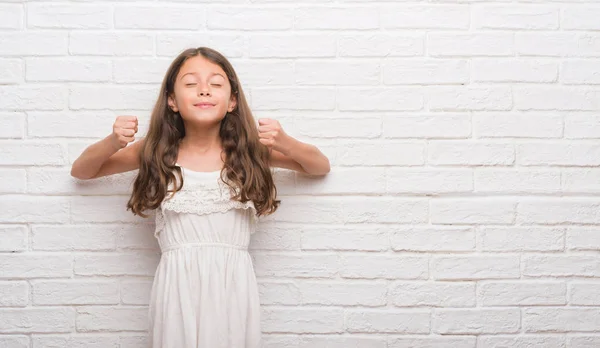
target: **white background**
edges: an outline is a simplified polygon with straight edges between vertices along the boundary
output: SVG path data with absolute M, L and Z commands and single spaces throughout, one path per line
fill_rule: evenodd
M 261 291 L 265 347 L 456 348 L 543 347 L 591 348 L 600 346 L 600 198 L 600 31 L 600 1 L 542 1 L 237 1 L 226 2 L 62 1 L 0 2 L 0 347 L 144 347 L 149 289 L 159 256 L 150 221 L 137 218 L 124 210 L 134 172 L 82 183 L 69 176 L 70 166 L 86 146 L 109 134 L 116 114 L 139 115 L 145 133 L 150 110 L 169 62 L 185 47 L 208 46 L 223 52 L 233 62 L 256 117 L 277 118 L 289 134 L 319 147 L 330 159 L 333 171 L 324 179 L 309 178 L 283 169 L 277 176 L 281 209 L 262 223 L 251 245 Z

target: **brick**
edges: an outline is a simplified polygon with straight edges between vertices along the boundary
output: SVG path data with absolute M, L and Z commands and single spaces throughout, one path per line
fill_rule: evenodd
M 32 285 L 32 300 L 34 305 L 75 305 L 108 304 L 118 304 L 119 300 L 119 290 L 118 283 L 114 280 L 106 281 L 70 279 L 71 280 L 47 281 L 34 281 Z
M 576 332 L 597 332 L 600 326 L 600 314 L 597 309 L 589 308 L 528 308 L 523 310 L 523 329 L 527 332 L 550 332 L 555 333 L 575 331 Z
M 56 4 L 32 3 L 27 5 L 27 23 L 29 28 L 75 29 L 109 29 L 112 24 L 112 11 L 110 7 L 105 5 L 71 4 Z
M 473 11 L 473 24 L 476 29 L 506 29 L 529 30 L 555 30 L 559 28 L 559 6 L 523 5 L 512 4 L 508 5 L 486 5 L 474 6 Z
M 554 31 L 554 32 L 537 33 L 517 32 L 515 35 L 515 50 L 517 55 L 522 57 L 531 56 L 558 57 L 600 57 L 600 34 L 595 33 L 583 32 Z M 547 101 L 553 101 L 550 96 Z
M 155 88 L 145 87 L 121 86 L 79 86 L 71 88 L 69 99 L 69 106 L 72 110 L 89 109 L 103 109 L 107 108 L 122 109 L 143 109 L 150 108 L 155 101 L 156 96 L 156 92 Z
M 530 251 L 560 251 L 564 250 L 564 240 L 565 232 L 563 228 L 549 228 L 537 227 L 484 227 L 479 230 L 479 235 L 478 239 L 481 244 L 481 249 L 485 251 L 513 251 L 517 252 Z
M 341 309 L 300 308 L 266 308 L 262 310 L 262 329 L 264 333 L 339 333 L 343 332 L 344 320 L 344 315 Z M 293 317 L 295 320 L 288 320 Z
M 476 59 L 472 61 L 471 70 L 471 74 L 473 82 L 507 82 L 520 83 L 524 82 L 541 83 L 550 83 L 558 81 L 558 63 L 536 59 Z
M 433 252 L 438 252 L 443 251 L 447 252 L 458 251 L 471 251 L 475 249 L 475 232 L 469 228 L 436 226 L 426 227 L 416 227 L 397 227 L 390 235 L 390 242 L 393 250 L 398 251 L 407 251 L 422 252 L 426 251 Z
M 469 82 L 469 70 L 466 60 L 434 59 L 436 60 L 388 60 L 383 65 L 383 83 L 387 85 L 434 85 L 457 84 L 465 84 Z
M 132 280 L 130 281 L 122 281 L 120 286 L 121 300 L 122 303 L 128 305 L 148 305 L 150 302 L 151 290 L 153 282 L 152 280 Z
M 573 276 L 588 277 L 598 277 L 600 269 L 600 261 L 595 257 L 584 255 L 564 255 L 530 255 L 522 257 L 523 269 L 523 275 L 529 277 L 569 277 Z
M 595 138 L 594 139 L 600 138 L 600 117 L 595 113 L 590 113 L 585 112 L 581 113 L 572 113 L 564 116 L 564 138 L 577 139 Z
M 417 115 L 412 114 L 406 115 L 383 115 L 383 136 L 386 138 L 466 138 L 471 136 L 471 116 L 464 113 L 452 113 L 436 114 L 420 113 Z
M 169 6 L 159 5 L 123 5 L 115 6 L 114 13 L 114 24 L 116 29 L 187 29 L 191 30 L 204 29 L 206 26 L 206 13 L 203 7 L 183 5 L 169 4 Z
M 452 224 L 456 223 L 463 224 L 479 224 L 483 223 L 492 224 L 511 224 L 515 221 L 516 205 L 512 200 L 497 198 L 467 198 L 461 199 L 447 198 L 431 199 L 430 208 L 430 219 L 432 223 L 445 224 Z
M 94 59 L 46 58 L 30 58 L 26 60 L 26 77 L 27 81 L 56 82 L 106 82 L 112 80 L 112 67 L 110 61 Z M 50 65 L 53 69 L 47 69 Z
M 592 226 L 588 227 L 578 227 L 574 226 L 567 229 L 566 236 L 566 248 L 569 250 L 600 250 L 600 229 L 596 228 Z
M 337 106 L 339 110 L 346 111 L 408 111 L 421 110 L 424 106 L 424 93 L 421 87 L 390 87 L 384 88 L 380 87 L 370 88 L 348 88 L 340 89 L 337 94 Z
M 141 33 L 115 32 L 101 32 L 71 31 L 69 38 L 69 53 L 72 55 L 109 56 L 146 56 L 154 54 L 154 38 L 151 34 Z
M 513 256 L 438 256 L 433 258 L 431 266 L 433 278 L 437 280 L 469 280 L 492 279 L 510 279 L 519 278 L 520 274 L 520 268 L 519 259 Z
M 301 244 L 302 250 L 339 250 L 356 251 L 360 250 L 365 251 L 383 251 L 389 249 L 389 235 L 392 231 L 392 228 L 375 227 L 371 228 L 349 227 L 337 227 L 307 226 L 302 228 L 301 237 Z
M 0 36 L 0 56 L 18 57 L 27 56 L 64 56 L 68 54 L 68 34 L 65 32 L 47 32 L 25 31 L 7 32 Z
M 389 168 L 386 173 L 386 191 L 393 193 L 412 193 L 417 194 L 471 192 L 473 191 L 473 174 L 471 170 L 467 169 L 419 169 Z
M 437 33 L 428 35 L 427 49 L 430 55 L 436 57 L 463 56 L 494 56 L 498 57 L 505 56 L 513 56 L 515 49 L 515 45 L 513 35 L 506 33 L 479 33 L 475 34 L 457 33 Z
M 389 165 L 393 166 L 418 165 L 424 164 L 425 148 L 424 142 L 420 141 L 387 141 L 383 142 L 373 141 L 359 141 L 349 142 L 345 141 L 339 143 L 337 156 L 338 164 L 342 165 L 357 166 L 368 166 Z
M 517 113 L 491 112 L 481 113 L 474 113 L 473 124 L 474 133 L 480 138 L 561 138 L 563 135 L 563 115 L 558 113 L 546 112 L 521 112 Z
M 0 251 L 8 251 L 12 252 L 21 251 L 26 251 L 28 244 L 28 231 L 26 226 L 0 225 L 0 233 L 3 237 L 3 241 L 0 245 Z
M 72 308 L 53 307 L 55 308 L 31 308 L 9 309 L 0 309 L 0 333 L 4 334 L 11 333 L 29 333 L 32 329 L 37 333 L 65 333 L 74 331 L 75 327 L 75 310 Z
M 332 110 L 335 106 L 335 90 L 327 87 L 318 87 L 314 88 L 300 87 L 282 89 L 278 87 L 259 87 L 251 89 L 252 99 L 252 108 L 258 110 L 271 110 L 282 109 L 305 110 Z
M 304 281 L 300 283 L 299 290 L 303 305 L 338 306 L 361 306 L 370 307 L 385 306 L 387 302 L 387 283 L 375 281 L 311 281 Z
M 207 20 L 207 25 L 208 29 L 243 30 L 285 30 L 293 28 L 294 19 L 292 10 L 281 8 L 261 8 L 244 6 L 246 7 L 212 7 L 208 9 Z
M 4 194 L 17 193 L 25 193 L 27 187 L 26 176 L 26 171 L 23 169 L 0 169 L 0 178 L 3 178 L 0 182 L 0 192 Z
M 553 170 L 518 169 L 490 168 L 475 169 L 475 191 L 479 192 L 494 193 L 556 193 L 561 192 L 561 171 Z
M 177 55 L 185 49 L 192 47 L 208 46 L 217 50 L 228 58 L 233 58 L 246 56 L 247 39 L 243 36 L 238 34 L 207 34 L 199 35 L 196 33 L 157 33 L 156 38 L 156 46 L 157 56 L 166 56 L 171 60 Z
M 25 66 L 22 60 L 18 59 L 8 58 L 5 59 L 3 57 L 0 61 L 0 84 L 21 84 L 24 80 L 25 70 Z M 0 18 L 0 24 L 2 21 Z
M 470 11 L 468 6 L 464 5 L 450 5 L 436 4 L 427 6 L 417 5 L 411 5 L 387 7 L 382 7 L 381 18 L 381 26 L 388 29 L 469 29 Z
M 20 139 L 24 137 L 25 133 L 25 127 L 26 117 L 24 113 L 18 112 L 0 112 L 0 125 L 3 125 L 0 128 L 0 138 L 5 138 Z
M 274 58 L 325 57 L 334 57 L 336 53 L 336 40 L 335 36 L 328 34 L 302 34 L 286 35 L 258 34 L 250 37 L 248 44 L 248 55 L 252 58 Z
M 593 4 L 583 4 L 581 5 L 569 5 L 564 7 L 562 13 L 562 25 L 563 29 L 588 30 L 600 30 L 600 24 L 597 20 L 600 16 L 600 6 Z
M 106 335 L 100 336 L 96 335 L 92 336 L 74 335 L 42 335 L 36 335 L 32 337 L 33 348 L 57 348 L 62 347 L 83 348 L 83 347 L 90 348 L 119 348 L 119 337 L 111 337 Z M 132 347 L 128 345 L 127 347 Z
M 59 197 L 25 196 L 27 195 L 2 195 L 0 198 L 0 206 L 4 207 L 0 213 L 0 221 L 11 223 L 64 223 L 68 221 L 70 208 L 69 203 L 65 198 Z
M 0 254 L 0 278 L 22 279 L 33 278 L 50 278 L 71 277 L 73 273 L 73 256 L 66 254 L 30 253 L 21 253 L 17 254 Z
M 600 84 L 600 63 L 595 60 L 569 60 L 562 62 L 561 68 L 561 80 L 563 84 L 574 85 L 596 85 Z
M 147 330 L 148 320 L 148 309 L 136 307 L 111 307 L 100 306 L 96 307 L 77 307 L 77 331 L 84 332 L 107 331 L 115 332 L 122 331 L 143 331 Z
M 116 246 L 116 238 L 118 231 L 124 227 L 121 226 L 99 225 L 98 226 L 78 225 L 62 225 L 58 226 L 48 225 L 37 225 L 32 227 L 31 240 L 32 250 L 62 251 L 108 250 L 114 250 Z
M 449 347 L 456 348 L 476 348 L 476 336 L 471 337 L 467 336 L 463 337 L 456 336 L 444 335 L 445 336 L 417 337 L 388 338 L 388 348 L 422 347 L 423 348 L 445 348 Z
M 562 186 L 563 192 L 575 192 L 586 193 L 598 192 L 600 189 L 600 176 L 598 176 L 600 170 L 594 168 L 582 167 L 580 168 L 563 168 L 561 176 Z
M 510 87 L 498 86 L 489 86 L 484 85 L 480 86 L 431 86 L 428 90 L 428 104 L 429 110 L 438 111 L 448 111 L 452 112 L 459 111 L 489 111 L 510 110 L 513 105 L 513 99 Z
M 423 256 L 407 256 L 395 254 L 388 255 L 384 254 L 378 255 L 357 255 L 349 254 L 341 256 L 340 265 L 340 276 L 344 278 L 357 279 L 374 279 L 378 278 L 387 279 L 427 279 L 429 274 L 429 269 L 428 258 Z M 398 265 L 403 265 L 403 267 L 398 267 Z
M 425 51 L 425 39 L 424 35 L 393 34 L 383 33 L 374 33 L 370 34 L 341 34 L 338 40 L 338 56 L 343 57 L 407 57 L 422 56 Z
M 30 343 L 29 338 L 28 336 L 20 335 L 3 335 L 3 337 L 0 337 L 0 346 L 12 348 L 30 348 Z
M 305 278 L 330 278 L 336 275 L 340 266 L 338 255 L 328 254 L 303 253 L 301 254 L 263 252 L 253 254 L 253 259 L 255 271 L 258 277 L 282 277 Z
M 300 305 L 302 302 L 299 284 L 295 281 L 268 281 L 264 280 L 258 282 L 259 297 L 261 305 Z
M 119 276 L 123 275 L 140 276 L 154 276 L 160 257 L 156 252 L 138 252 L 118 253 L 95 253 L 79 254 L 75 256 L 74 271 L 76 275 L 89 276 L 97 275 L 106 276 Z
M 518 308 L 498 309 L 481 309 L 438 309 L 433 312 L 432 320 L 433 332 L 441 334 L 487 334 L 510 333 L 517 333 L 520 328 L 520 311 Z
M 537 199 L 527 199 L 520 202 L 517 207 L 517 222 L 521 224 L 551 224 L 574 223 L 592 223 L 596 224 L 600 222 L 600 217 L 598 214 L 598 209 L 600 202 L 594 199 L 574 198 L 547 197 L 541 200 Z
M 376 310 L 372 309 L 366 310 L 347 309 L 345 316 L 345 320 L 347 331 L 354 333 L 383 333 L 406 334 L 426 334 L 430 332 L 430 314 L 429 310 L 392 310 L 388 309 Z
M 13 110 L 17 111 L 30 110 L 63 110 L 66 106 L 67 90 L 63 87 L 48 88 L 48 86 L 26 85 L 20 85 L 18 86 L 0 86 L 0 106 L 4 111 Z
M 565 305 L 567 292 L 566 284 L 562 282 L 544 282 L 514 281 L 512 282 L 487 282 L 479 284 L 478 289 L 478 298 L 482 306 L 529 306 L 542 305 L 546 306 L 555 305 Z
M 170 60 L 166 59 L 131 58 L 115 59 L 113 65 L 115 82 L 120 83 L 145 83 L 160 84 L 165 76 L 171 62 Z
M 294 83 L 298 85 L 339 85 L 352 86 L 379 85 L 381 70 L 379 62 L 375 61 L 366 61 L 344 60 L 339 60 L 300 60 L 295 63 L 294 78 Z
M 390 303 L 399 307 L 474 307 L 476 303 L 475 288 L 475 283 L 470 282 L 396 282 L 390 288 L 389 295 Z
M 59 168 L 40 167 L 36 168 L 31 168 L 28 172 L 28 192 L 36 194 L 59 194 L 70 195 L 74 194 L 87 195 L 94 194 L 98 195 L 121 194 L 130 194 L 137 171 L 116 174 L 95 179 L 89 180 L 82 180 L 74 178 L 70 174 L 70 168 Z
M 482 348 L 511 347 L 516 348 L 537 347 L 552 348 L 561 348 L 565 347 L 565 337 L 535 335 L 519 336 L 498 335 L 496 336 L 480 336 L 478 342 L 481 347 Z
M 22 29 L 24 20 L 24 12 L 22 4 L 2 4 L 0 7 L 0 29 Z
M 29 286 L 27 282 L 23 281 L 0 281 L 0 307 L 26 307 L 29 303 Z
M 569 304 L 576 306 L 596 306 L 600 305 L 600 284 L 595 283 L 577 282 L 571 282 L 569 285 Z
M 514 102 L 515 108 L 519 110 L 546 110 L 585 111 L 587 110 L 594 111 L 600 110 L 600 89 L 595 89 L 585 88 L 577 86 L 546 86 L 524 87 L 518 87 L 513 88 Z
M 369 7 L 301 7 L 294 10 L 294 29 L 298 30 L 307 29 L 321 30 L 336 29 L 336 30 L 343 29 L 357 30 L 374 29 L 379 29 L 379 12 L 377 8 Z
M 249 248 L 253 250 L 300 250 L 301 246 L 301 239 L 302 227 L 293 225 L 286 226 L 282 224 L 281 226 L 276 224 L 261 224 L 257 229 L 257 231 L 252 237 Z

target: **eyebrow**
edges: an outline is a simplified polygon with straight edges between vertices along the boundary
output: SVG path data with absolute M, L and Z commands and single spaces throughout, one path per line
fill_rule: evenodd
M 215 72 L 214 72 L 208 77 L 211 77 L 215 75 L 218 75 L 224 78 L 225 80 L 225 78 L 222 74 Z M 181 76 L 180 80 L 184 78 L 183 77 L 189 74 L 196 74 L 196 72 L 190 72 L 188 73 L 187 73 Z

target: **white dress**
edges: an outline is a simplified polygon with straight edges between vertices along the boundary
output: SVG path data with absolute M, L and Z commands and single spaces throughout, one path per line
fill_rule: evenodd
M 247 249 L 251 235 L 255 230 L 257 219 L 252 201 L 241 203 L 231 199 L 229 188 L 220 179 L 220 172 L 204 172 L 192 171 L 182 167 L 184 187 L 172 197 L 164 200 L 156 213 L 156 234 L 162 254 L 156 271 L 151 293 L 149 312 L 149 336 L 153 348 L 257 348 L 261 345 L 260 309 L 257 285 L 252 261 Z

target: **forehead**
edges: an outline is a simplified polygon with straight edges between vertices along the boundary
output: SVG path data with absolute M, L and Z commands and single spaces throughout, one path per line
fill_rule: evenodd
M 226 78 L 226 74 L 220 66 L 201 56 L 196 56 L 186 60 L 182 66 L 178 74 L 178 78 L 180 78 L 187 74 L 191 74 L 198 75 L 206 77 L 212 76 L 215 74 L 219 74 Z

